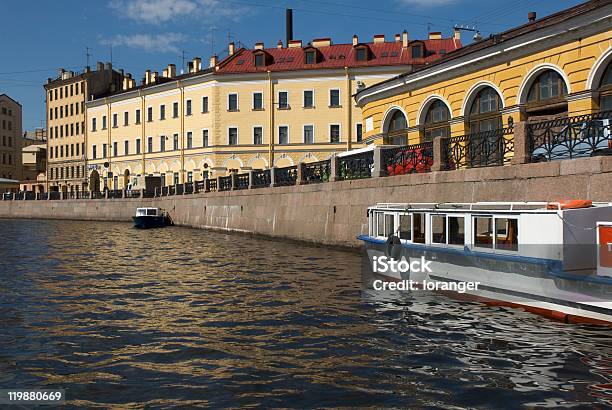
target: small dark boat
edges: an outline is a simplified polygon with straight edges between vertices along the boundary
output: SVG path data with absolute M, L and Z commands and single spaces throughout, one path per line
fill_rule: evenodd
M 134 223 L 134 227 L 140 229 L 161 228 L 171 224 L 169 217 L 166 212 L 162 211 L 158 208 L 137 208 L 136 212 L 136 216 L 133 217 Z

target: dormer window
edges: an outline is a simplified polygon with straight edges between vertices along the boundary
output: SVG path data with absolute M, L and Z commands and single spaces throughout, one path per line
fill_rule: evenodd
M 305 53 L 305 64 L 314 64 L 316 61 L 316 55 L 315 51 L 308 51 L 306 52 Z
M 360 43 L 354 46 L 355 56 L 355 60 L 359 62 L 364 62 L 369 60 L 370 58 L 370 51 L 367 45 L 363 43 Z
M 423 45 L 421 44 L 413 44 L 411 47 L 411 55 L 413 59 L 419 58 L 423 58 L 424 53 L 423 50 Z
M 253 53 L 254 55 L 254 61 L 255 67 L 264 67 L 273 63 L 273 61 L 272 56 L 263 50 L 257 50 Z
M 256 54 L 255 57 L 255 65 L 256 67 L 260 67 L 265 66 L 265 58 L 263 54 Z

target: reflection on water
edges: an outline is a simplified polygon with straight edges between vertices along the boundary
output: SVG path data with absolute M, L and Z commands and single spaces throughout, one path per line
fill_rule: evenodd
M 498 407 L 612 404 L 612 351 L 610 329 L 560 324 L 520 311 L 455 301 L 427 292 L 408 294 L 363 290 L 360 255 L 290 243 L 181 228 L 139 231 L 127 224 L 56 221 L 0 221 L 3 238 L 0 257 L 0 388 L 66 388 L 68 403 L 74 406 L 254 406 L 298 407 L 351 406 L 416 407 L 429 406 Z

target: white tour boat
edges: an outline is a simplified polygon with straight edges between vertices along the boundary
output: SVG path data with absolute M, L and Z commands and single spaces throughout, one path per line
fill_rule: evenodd
M 371 272 L 393 278 L 390 289 L 408 289 L 423 288 L 449 292 L 459 291 L 462 296 L 495 304 L 519 307 L 567 322 L 578 323 L 612 323 L 612 203 L 594 203 L 582 200 L 553 202 L 419 203 L 384 203 L 368 208 L 368 234 L 357 237 L 364 242 Z

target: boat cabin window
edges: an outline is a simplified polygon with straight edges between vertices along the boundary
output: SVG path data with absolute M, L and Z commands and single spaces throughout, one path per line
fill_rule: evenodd
M 492 232 L 493 222 L 493 218 L 488 216 L 477 216 L 473 218 L 473 222 L 474 240 L 473 242 L 475 247 L 493 248 L 493 237 Z
M 384 229 L 384 213 L 380 212 L 376 212 L 376 236 L 383 237 L 385 236 Z
M 425 243 L 426 236 L 425 221 L 425 213 L 413 213 L 413 243 Z
M 432 240 L 432 243 L 446 244 L 446 215 L 432 215 L 431 218 Z
M 157 214 L 157 209 L 147 209 L 147 215 L 150 216 L 156 216 Z
M 459 217 L 453 216 L 448 216 L 448 224 L 449 238 L 448 243 L 454 245 L 465 245 L 465 219 L 463 216 Z
M 394 226 L 394 220 L 395 215 L 393 214 L 385 214 L 385 236 L 387 237 L 395 233 Z
M 518 220 L 510 218 L 495 218 L 495 228 L 496 236 L 495 245 L 496 249 L 500 249 L 514 251 L 518 251 Z
M 411 219 L 411 215 L 407 214 L 408 215 L 400 215 L 399 218 L 399 238 L 403 240 L 408 240 L 408 241 L 412 240 L 411 229 L 412 222 Z

